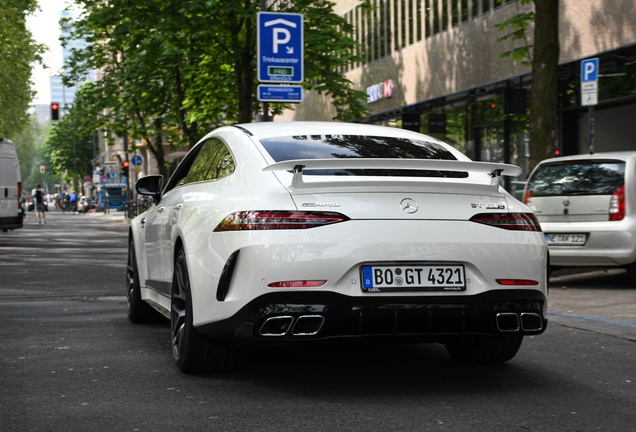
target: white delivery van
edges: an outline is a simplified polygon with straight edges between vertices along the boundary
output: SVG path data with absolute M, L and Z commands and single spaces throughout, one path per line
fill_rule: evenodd
M 0 230 L 6 232 L 23 226 L 24 211 L 21 200 L 22 187 L 20 169 L 16 150 L 13 142 L 7 139 L 0 138 Z

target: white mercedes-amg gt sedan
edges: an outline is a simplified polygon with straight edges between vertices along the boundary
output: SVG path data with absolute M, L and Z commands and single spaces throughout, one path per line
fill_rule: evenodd
M 400 129 L 360 124 L 308 122 L 270 122 L 221 127 L 208 134 L 187 154 L 168 181 L 157 174 L 141 178 L 135 186 L 139 194 L 153 197 L 154 205 L 130 222 L 127 273 L 129 317 L 132 322 L 153 321 L 160 314 L 170 319 L 173 353 L 179 370 L 190 373 L 227 370 L 234 365 L 236 347 L 246 343 L 288 343 L 344 339 L 383 339 L 443 343 L 454 360 L 467 363 L 501 363 L 516 356 L 524 336 L 540 334 L 546 329 L 548 253 L 545 238 L 531 210 L 500 187 L 501 175 L 518 176 L 522 169 L 513 165 L 472 161 L 456 149 L 432 137 Z

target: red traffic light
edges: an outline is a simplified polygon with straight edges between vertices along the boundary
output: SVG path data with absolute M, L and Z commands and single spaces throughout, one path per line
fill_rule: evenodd
M 129 161 L 125 161 L 123 162 L 122 163 L 122 167 L 124 168 L 128 168 L 129 166 Z
M 51 120 L 55 121 L 59 120 L 59 104 L 57 103 L 51 103 Z

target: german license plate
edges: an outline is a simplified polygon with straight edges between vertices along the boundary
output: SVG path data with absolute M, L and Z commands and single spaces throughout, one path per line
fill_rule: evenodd
M 408 265 L 380 266 L 362 266 L 362 292 L 396 292 L 419 291 L 464 291 L 466 288 L 464 267 L 460 265 Z
M 581 246 L 585 245 L 587 238 L 587 234 L 581 233 L 556 233 L 550 234 L 546 233 L 545 235 L 548 246 Z

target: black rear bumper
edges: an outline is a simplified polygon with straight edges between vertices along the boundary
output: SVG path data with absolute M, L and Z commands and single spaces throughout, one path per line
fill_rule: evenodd
M 20 212 L 17 217 L 8 217 L 0 218 L 0 230 L 9 230 L 18 229 L 23 227 L 23 221 L 24 213 Z
M 231 318 L 197 327 L 198 331 L 221 339 L 276 341 L 283 342 L 332 339 L 377 337 L 414 339 L 422 341 L 441 342 L 458 337 L 474 335 L 493 336 L 534 335 L 542 333 L 547 325 L 547 302 L 543 293 L 535 290 L 495 290 L 472 296 L 430 296 L 422 297 L 406 296 L 384 297 L 376 296 L 352 297 L 334 293 L 312 292 L 286 292 L 267 294 L 252 301 Z

